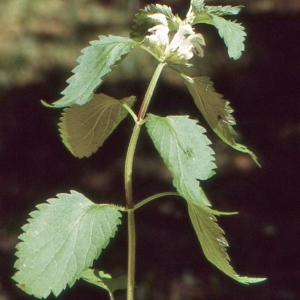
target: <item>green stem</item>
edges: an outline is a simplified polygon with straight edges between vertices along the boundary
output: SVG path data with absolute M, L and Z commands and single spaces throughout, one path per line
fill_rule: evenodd
M 135 270 L 135 254 L 136 242 L 135 227 L 134 210 L 132 209 L 128 209 L 128 268 L 127 289 L 127 300 L 134 300 Z
M 127 208 L 129 209 L 133 209 L 134 207 L 133 199 L 132 186 L 132 172 L 133 160 L 136 147 L 138 138 L 139 136 L 141 125 L 138 123 L 136 123 L 133 130 L 129 144 L 126 157 L 125 164 L 125 189 Z
M 159 77 L 163 68 L 166 64 L 167 63 L 160 63 L 157 67 L 152 77 L 151 81 L 147 90 L 142 104 L 138 115 L 138 121 L 142 121 L 143 120 L 145 115 L 150 101 L 153 94 L 154 89 L 157 83 Z
M 126 156 L 125 165 L 125 188 L 126 200 L 128 215 L 128 269 L 127 292 L 127 300 L 134 300 L 135 270 L 135 249 L 136 245 L 135 230 L 134 211 L 134 207 L 132 187 L 132 174 L 133 160 L 138 138 L 139 136 L 141 126 L 144 122 L 144 118 L 153 93 L 155 87 L 162 70 L 166 63 L 160 63 L 157 67 L 153 75 L 147 90 L 140 109 L 132 134 L 129 144 Z

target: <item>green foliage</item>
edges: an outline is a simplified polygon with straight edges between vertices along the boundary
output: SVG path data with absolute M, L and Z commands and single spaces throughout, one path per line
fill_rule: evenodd
M 88 270 L 84 270 L 81 274 L 81 278 L 88 282 L 89 282 L 102 288 L 108 291 L 109 294 L 112 300 L 113 296 L 113 293 L 115 290 L 126 289 L 127 283 L 127 278 L 126 276 L 122 276 L 117 278 L 112 278 L 110 274 L 106 274 L 102 271 L 101 271 L 94 269 L 86 269 Z
M 123 106 L 124 102 L 131 108 L 136 99 L 133 96 L 122 99 L 119 101 L 104 94 L 96 94 L 89 102 L 81 106 L 77 105 L 73 105 L 69 108 L 65 108 L 62 114 L 61 123 L 59 123 L 60 131 L 63 142 L 73 155 L 80 158 L 89 156 L 98 150 L 99 148 L 122 120 L 127 116 L 128 112 Z
M 236 15 L 240 12 L 243 7 L 242 5 L 236 6 L 227 5 L 225 6 L 205 6 L 205 11 L 209 14 L 221 16 L 230 15 Z
M 178 25 L 179 17 L 173 15 L 171 8 L 165 5 L 155 4 L 147 5 L 144 9 L 140 9 L 139 13 L 135 15 L 133 30 L 130 34 L 131 38 L 138 42 L 142 42 L 144 40 L 145 36 L 149 34 L 148 29 L 156 25 L 159 23 L 148 16 L 150 15 L 160 13 L 166 16 L 170 32 L 171 31 L 178 29 Z
M 62 93 L 64 96 L 53 104 L 54 107 L 66 107 L 74 104 L 81 105 L 85 104 L 92 98 L 95 91 L 100 85 L 104 79 L 131 50 L 136 44 L 132 39 L 110 35 L 109 37 L 99 36 L 99 41 L 92 41 L 90 46 L 82 50 L 83 55 L 76 60 L 80 64 L 71 71 L 75 74 L 66 81 L 70 84 Z
M 227 15 L 235 15 L 239 13 L 243 6 L 204 6 L 203 5 L 201 0 L 197 7 L 193 6 L 194 15 L 192 19 L 192 24 L 203 23 L 209 24 L 215 26 L 219 33 L 222 39 L 223 38 L 226 45 L 228 49 L 228 55 L 235 60 L 239 58 L 244 50 L 244 42 L 246 34 L 244 31 L 245 28 L 240 24 L 233 21 L 227 20 L 221 17 Z
M 263 281 L 265 278 L 251 278 L 239 276 L 229 263 L 229 257 L 225 250 L 228 245 L 223 230 L 217 225 L 215 215 L 230 215 L 212 209 L 210 203 L 200 185 L 200 181 L 206 180 L 215 174 L 214 153 L 210 146 L 211 143 L 205 134 L 205 129 L 187 116 L 176 116 L 160 117 L 153 114 L 146 114 L 153 92 L 161 72 L 166 65 L 181 64 L 190 66 L 189 61 L 194 55 L 202 56 L 202 48 L 205 44 L 204 38 L 200 33 L 196 33 L 191 26 L 197 23 L 206 23 L 215 26 L 224 40 L 230 57 L 237 60 L 243 52 L 245 35 L 244 27 L 235 22 L 222 19 L 223 15 L 237 15 L 242 6 L 206 6 L 203 0 L 192 0 L 185 20 L 181 20 L 168 6 L 157 4 L 148 5 L 135 16 L 131 39 L 113 36 L 100 36 L 98 41 L 92 41 L 90 46 L 82 50 L 83 54 L 77 60 L 79 64 L 73 71 L 74 75 L 68 79 L 69 86 L 61 93 L 65 96 L 53 103 L 53 107 L 67 107 L 63 110 L 59 125 L 62 141 L 74 156 L 81 158 L 89 156 L 99 148 L 122 120 L 130 113 L 133 117 L 135 124 L 126 155 L 124 174 L 126 209 L 108 204 L 95 204 L 78 192 L 72 190 L 70 194 L 58 194 L 56 199 L 50 199 L 31 213 L 27 224 L 22 228 L 24 233 L 19 237 L 21 241 L 17 246 L 17 260 L 15 264 L 17 271 L 13 278 L 22 290 L 39 298 L 45 298 L 52 292 L 56 297 L 67 285 L 71 287 L 77 279 L 81 278 L 108 291 L 111 299 L 115 290 L 127 288 L 127 300 L 134 300 L 135 242 L 135 227 L 134 214 L 136 209 L 155 199 L 169 195 L 179 195 L 187 201 L 189 215 L 205 255 L 209 261 L 226 274 L 239 282 L 247 284 Z M 152 54 L 159 62 L 149 85 L 137 116 L 131 109 L 135 101 L 135 96 L 128 97 L 118 100 L 103 94 L 93 94 L 105 78 L 138 43 L 145 50 Z M 135 205 L 133 200 L 132 177 L 134 155 L 141 127 L 144 123 L 157 150 L 173 176 L 173 184 L 178 192 L 163 192 L 148 197 Z M 235 123 L 229 102 L 214 90 L 213 84 L 208 77 L 190 77 L 181 73 L 183 79 L 197 106 L 208 124 L 225 143 L 238 150 L 250 154 L 258 165 L 256 156 L 244 146 L 236 143 L 234 139 L 235 132 L 232 127 Z M 114 235 L 120 222 L 121 215 L 119 211 L 128 212 L 128 277 L 123 276 L 115 279 L 101 271 L 90 268 Z M 152 18 L 148 16 L 154 14 L 163 14 Z M 169 33 L 178 30 L 174 35 Z
M 191 3 L 192 10 L 195 15 L 196 15 L 204 11 L 204 9 L 205 5 L 204 0 L 192 0 Z
M 210 126 L 223 141 L 235 149 L 242 152 L 247 153 L 251 156 L 258 166 L 260 166 L 254 153 L 249 150 L 244 146 L 240 144 L 236 143 L 233 137 L 236 134 L 231 125 L 236 125 L 235 120 L 231 114 L 233 110 L 229 105 L 228 101 L 221 99 L 224 97 L 214 91 L 213 84 L 208 77 L 198 77 L 192 78 L 182 74 L 181 75 L 198 108 L 207 122 Z
M 211 14 L 212 18 L 213 24 L 217 29 L 219 33 L 219 35 L 223 38 L 226 45 L 228 49 L 228 56 L 236 60 L 237 59 L 242 55 L 242 51 L 245 49 L 244 42 L 246 34 L 244 31 L 245 28 L 240 24 L 235 22 L 236 21 L 230 21 L 223 18 L 219 16 Z
M 30 215 L 29 223 L 22 227 L 24 233 L 18 238 L 22 241 L 17 245 L 17 251 L 16 255 L 18 259 L 15 264 L 17 271 L 13 278 L 26 293 L 31 294 L 38 298 L 46 298 L 52 291 L 54 295 L 58 296 L 67 285 L 72 286 L 76 280 L 81 277 L 81 272 L 85 270 L 91 266 L 94 260 L 98 258 L 101 252 L 107 245 L 110 239 L 114 236 L 120 221 L 121 216 L 118 207 L 106 204 L 98 205 L 92 202 L 81 194 L 72 190 L 70 194 L 58 194 L 56 199 L 49 199 L 47 204 L 41 204 L 37 206 L 37 210 L 33 211 Z
M 147 130 L 156 148 L 160 154 L 171 173 L 173 177 L 173 183 L 180 195 L 188 201 L 205 206 L 211 206 L 199 184 L 199 180 L 205 180 L 209 178 L 216 172 L 212 170 L 216 167 L 214 163 L 213 151 L 209 146 L 211 143 L 204 134 L 205 129 L 197 124 L 197 121 L 189 119 L 188 116 L 171 116 L 164 118 L 148 113 L 146 125 Z
M 240 282 L 245 284 L 261 282 L 266 278 L 256 278 L 242 277 L 237 274 L 229 263 L 230 259 L 226 251 L 226 247 L 229 245 L 223 235 L 224 233 L 222 229 L 217 225 L 215 216 L 208 211 L 203 209 L 202 207 L 191 202 L 188 202 L 188 209 L 191 220 L 206 258 L 218 268 L 224 272 L 227 275 Z

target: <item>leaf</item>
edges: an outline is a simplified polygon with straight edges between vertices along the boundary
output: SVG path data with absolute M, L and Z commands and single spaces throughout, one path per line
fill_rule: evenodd
M 97 94 L 93 96 L 92 100 L 82 106 L 76 105 L 64 109 L 59 126 L 60 131 L 63 142 L 73 155 L 80 158 L 89 156 L 93 153 L 97 151 L 100 146 L 102 146 L 107 137 L 108 137 L 122 120 L 127 116 L 128 112 L 123 106 L 125 102 L 128 106 L 132 107 L 136 99 L 133 96 L 122 99 L 119 101 L 104 94 Z
M 213 25 L 218 29 L 219 35 L 223 38 L 226 45 L 228 49 L 228 55 L 235 60 L 239 58 L 244 50 L 245 49 L 244 42 L 246 34 L 244 31 L 245 28 L 240 24 L 233 21 L 227 20 L 221 17 L 225 15 L 235 15 L 239 13 L 243 6 L 205 6 L 202 0 L 196 0 L 191 2 L 192 12 L 187 13 L 187 21 L 193 25 L 200 23 L 203 23 Z
M 204 0 L 192 0 L 191 3 L 192 9 L 195 14 L 203 12 L 204 10 L 205 5 Z
M 193 19 L 192 25 L 198 24 L 201 23 L 212 25 L 213 25 L 212 18 L 210 15 L 205 12 L 202 12 L 195 14 L 194 21 Z
M 212 24 L 212 22 L 211 17 L 207 14 L 205 12 L 205 7 L 204 0 L 192 0 L 191 3 L 190 8 L 186 16 L 186 18 L 185 22 L 192 25 L 199 23 L 205 23 Z
M 139 13 L 135 15 L 133 30 L 129 36 L 137 42 L 141 42 L 144 40 L 145 36 L 149 34 L 148 30 L 158 24 L 158 22 L 148 16 L 156 13 L 160 13 L 166 16 L 168 22 L 168 26 L 170 31 L 177 30 L 179 26 L 178 24 L 179 18 L 173 15 L 171 8 L 165 5 L 156 4 L 152 4 L 145 7 L 144 9 L 140 9 Z
M 172 8 L 165 5 L 156 4 L 152 4 L 145 7 L 144 12 L 148 14 L 148 15 L 158 13 L 164 14 L 168 19 L 172 19 L 174 16 L 172 12 Z
M 21 228 L 25 232 L 18 237 L 21 241 L 17 246 L 17 251 L 16 255 L 18 258 L 15 264 L 17 271 L 13 278 L 26 293 L 31 294 L 38 298 L 45 298 L 52 292 L 56 297 L 68 285 L 71 287 L 80 276 L 82 271 L 90 267 L 94 260 L 98 258 L 102 250 L 106 247 L 110 240 L 114 236 L 120 221 L 121 214 L 119 213 L 118 208 L 112 205 L 104 204 L 98 205 L 92 202 L 83 195 L 72 190 L 70 194 L 58 194 L 57 198 L 47 200 L 48 203 L 38 205 L 36 210 L 31 213 L 27 224 Z
M 232 126 L 236 124 L 234 117 L 230 114 L 234 111 L 229 105 L 229 101 L 223 99 L 222 95 L 215 92 L 213 85 L 209 78 L 205 76 L 201 77 L 196 77 L 192 78 L 181 73 L 181 75 L 198 108 L 209 125 L 222 140 L 229 145 L 235 149 L 242 152 L 247 153 L 251 156 L 258 166 L 260 166 L 254 153 L 249 150 L 244 146 L 236 143 L 233 137 L 236 134 Z
M 225 5 L 227 6 L 205 6 L 205 11 L 210 14 L 221 16 L 228 15 L 237 15 L 241 10 L 244 6 L 241 5 L 237 6 Z
M 94 269 L 86 269 L 88 270 L 84 270 L 81 274 L 81 278 L 86 281 L 98 286 L 106 290 L 112 295 L 115 290 L 124 289 L 128 288 L 127 287 L 127 278 L 126 276 L 122 276 L 117 278 L 112 278 L 110 274 L 106 274 L 102 271 L 101 271 Z
M 221 38 L 223 38 L 226 45 L 228 49 L 228 56 L 236 60 L 237 59 L 242 55 L 242 51 L 246 50 L 245 49 L 244 42 L 246 34 L 244 31 L 245 28 L 240 24 L 235 21 L 230 21 L 216 15 L 212 14 L 211 15 L 213 24 L 217 29 Z
M 132 39 L 110 35 L 109 37 L 99 36 L 99 40 L 90 42 L 91 46 L 87 47 L 82 50 L 83 55 L 76 60 L 80 64 L 71 71 L 75 74 L 66 81 L 70 84 L 62 93 L 63 97 L 57 101 L 53 103 L 53 107 L 66 107 L 75 104 L 82 105 L 88 102 L 92 97 L 95 91 L 103 81 L 104 79 L 116 66 L 132 49 L 137 44 Z
M 232 136 L 236 134 L 231 125 L 236 125 L 235 120 L 231 114 L 233 110 L 229 105 L 228 101 L 224 100 L 222 95 L 215 92 L 213 85 L 209 78 L 205 76 L 192 78 L 182 74 L 181 75 L 198 108 L 207 122 L 210 126 L 220 137 L 223 140 L 229 145 L 236 144 Z
M 197 121 L 189 119 L 188 116 L 177 116 L 159 117 L 152 114 L 148 114 L 146 124 L 147 130 L 156 148 L 173 176 L 173 183 L 180 195 L 188 201 L 192 201 L 201 205 L 210 206 L 210 204 L 199 184 L 199 180 L 206 180 L 214 174 L 213 169 L 216 167 L 214 163 L 213 151 L 209 146 L 210 142 L 204 134 L 205 129 L 197 124 Z
M 227 275 L 241 283 L 247 284 L 260 282 L 265 280 L 265 278 L 260 278 L 242 277 L 236 273 L 230 264 L 230 259 L 226 251 L 227 246 L 228 248 L 228 243 L 223 235 L 224 231 L 217 225 L 215 216 L 202 208 L 202 207 L 191 202 L 188 202 L 188 209 L 189 213 L 193 226 L 195 230 L 204 253 L 207 259 Z

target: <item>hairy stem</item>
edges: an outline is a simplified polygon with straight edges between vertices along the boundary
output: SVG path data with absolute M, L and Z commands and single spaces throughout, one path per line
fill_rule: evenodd
M 128 215 L 128 269 L 127 292 L 127 300 L 134 300 L 135 269 L 135 249 L 136 243 L 135 232 L 134 209 L 134 205 L 132 187 L 132 171 L 134 155 L 140 131 L 141 126 L 144 122 L 144 118 L 153 93 L 155 87 L 162 70 L 166 63 L 160 63 L 157 67 L 153 75 L 147 90 L 144 98 L 132 133 L 127 152 L 126 156 L 125 165 L 125 188 L 126 200 Z

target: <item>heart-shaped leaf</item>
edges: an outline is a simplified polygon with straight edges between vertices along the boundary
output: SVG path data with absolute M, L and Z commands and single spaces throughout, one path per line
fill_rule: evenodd
M 108 96 L 104 94 L 97 94 L 93 96 L 92 100 L 82 106 L 76 105 L 64 109 L 59 127 L 62 139 L 64 143 L 74 156 L 81 158 L 90 156 L 92 153 L 96 152 L 121 121 L 127 116 L 128 112 L 123 106 L 123 104 L 127 104 L 131 108 L 136 100 L 133 96 L 122 99 L 120 101 Z
M 17 271 L 13 278 L 26 293 L 31 294 L 38 298 L 46 298 L 52 291 L 55 296 L 59 295 L 66 285 L 72 286 L 76 280 L 81 277 L 81 272 L 91 266 L 94 260 L 98 258 L 102 250 L 106 247 L 110 240 L 115 234 L 117 227 L 120 223 L 121 215 L 117 206 L 105 204 L 98 205 L 92 202 L 81 194 L 72 190 L 70 194 L 58 194 L 57 198 L 47 200 L 48 203 L 38 205 L 37 210 L 33 211 L 30 215 L 29 223 L 22 227 L 24 233 L 18 238 L 22 241 L 17 245 L 17 251 L 16 255 L 18 258 L 15 264 Z

